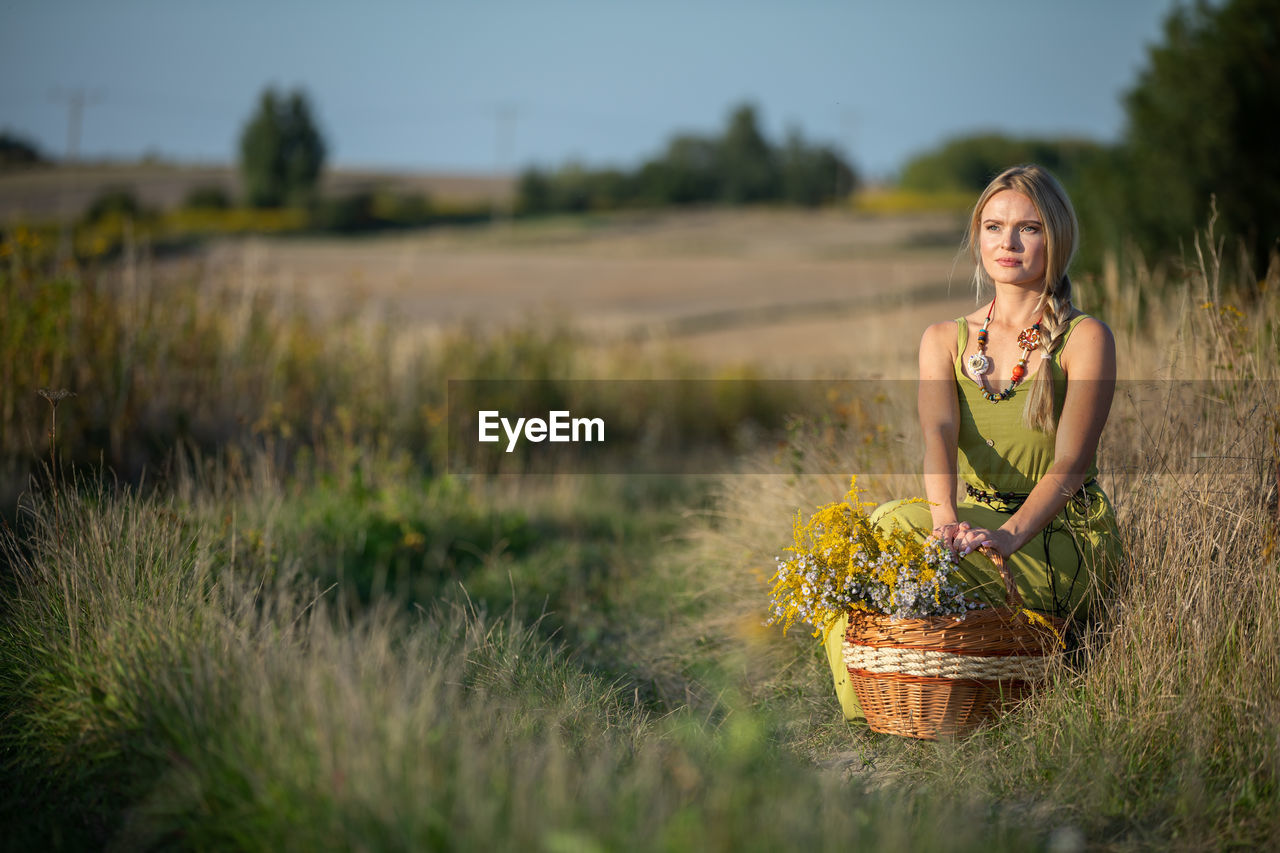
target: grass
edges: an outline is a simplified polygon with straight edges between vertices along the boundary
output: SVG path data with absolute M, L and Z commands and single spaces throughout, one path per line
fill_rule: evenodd
M 43 355 L 21 380 L 80 392 L 58 410 L 56 460 L 78 460 L 56 490 L 36 480 L 6 535 L 0 629 L 0 819 L 16 847 L 391 849 L 747 849 L 876 847 L 941 850 L 1273 846 L 1280 838 L 1280 553 L 1277 549 L 1279 280 L 1248 305 L 1213 277 L 1214 252 L 1169 291 L 1187 298 L 1144 303 L 1130 292 L 1138 276 L 1118 275 L 1103 307 L 1136 376 L 1211 379 L 1211 385 L 1155 385 L 1194 394 L 1142 412 L 1120 399 L 1099 459 L 1126 536 L 1126 568 L 1083 658 L 1021 712 L 961 743 L 925 744 L 872 735 L 841 723 L 818 645 L 800 631 L 784 638 L 766 629 L 762 580 L 796 510 L 838 497 L 853 470 L 882 498 L 919 490 L 910 404 L 888 398 L 831 416 L 792 419 L 786 446 L 743 450 L 740 473 L 720 477 L 444 476 L 426 452 L 437 369 L 488 375 L 537 362 L 536 379 L 583 375 L 590 361 L 570 332 L 513 334 L 419 350 L 354 325 L 324 337 L 266 297 L 209 289 L 116 288 L 76 279 L 5 278 L 6 322 Z M 187 432 L 155 430 L 149 461 L 176 444 L 163 485 L 140 488 L 85 473 L 83 453 L 148 424 L 137 407 L 147 394 L 189 418 Z M 8 391 L 13 423 L 40 437 L 39 398 Z M 91 319 L 119 348 L 66 332 Z M 98 427 L 73 421 L 77 405 L 105 407 Z M 26 312 L 27 296 L 51 300 Z
M 5 816 L 19 841 L 154 847 L 303 849 L 531 846 L 553 849 L 766 849 L 854 838 L 879 846 L 921 839 L 911 820 L 953 822 L 969 804 L 946 801 L 924 806 L 892 792 L 862 791 L 833 771 L 816 771 L 786 748 L 776 730 L 783 719 L 724 694 L 714 720 L 685 706 L 658 713 L 617 680 L 602 679 L 514 610 L 489 615 L 482 606 L 436 604 L 411 615 L 383 600 L 353 611 L 318 593 L 301 568 L 269 546 L 241 549 L 211 521 L 176 522 L 175 501 L 96 493 L 67 499 L 57 532 L 52 516 L 36 513 L 22 555 L 12 554 L 18 590 L 9 600 L 2 654 L 7 726 Z M 1033 833 L 996 812 L 996 847 L 1020 848 Z M 928 848 L 958 849 L 988 836 L 990 826 L 926 840 Z M 184 519 L 202 519 L 204 507 L 188 507 Z M 283 541 L 271 526 L 261 540 Z

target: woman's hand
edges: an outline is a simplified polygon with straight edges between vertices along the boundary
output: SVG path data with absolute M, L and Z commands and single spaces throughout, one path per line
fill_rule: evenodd
M 993 530 L 977 527 L 972 527 L 966 524 L 966 529 L 956 537 L 953 549 L 959 557 L 963 557 L 983 547 L 995 549 L 1002 557 L 1009 557 L 1017 548 L 1012 534 L 1002 529 Z
M 936 526 L 932 531 L 932 536 L 943 544 L 954 553 L 958 553 L 959 549 L 957 543 L 961 537 L 970 531 L 971 525 L 967 522 L 950 522 Z

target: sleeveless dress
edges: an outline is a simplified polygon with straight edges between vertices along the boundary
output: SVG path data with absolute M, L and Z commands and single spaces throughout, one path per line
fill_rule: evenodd
M 957 473 L 967 496 L 957 504 L 958 521 L 992 530 L 1002 526 L 1054 461 L 1054 436 L 1029 429 L 1022 424 L 1022 409 L 1030 395 L 1022 392 L 996 405 L 985 399 L 979 386 L 964 373 L 961 362 L 968 342 L 967 320 L 959 318 L 955 374 L 959 406 Z M 1122 554 L 1112 503 L 1096 482 L 1096 461 L 1091 460 L 1084 485 L 1046 527 L 1005 561 L 1028 608 L 1066 618 L 1084 615 L 1092 598 L 1106 588 L 1110 571 Z M 977 551 L 963 559 L 954 576 L 962 579 L 967 598 L 995 606 L 1004 605 L 1004 586 L 996 567 Z M 842 643 L 847 620 L 838 621 L 826 638 L 826 650 L 837 693 L 847 720 L 864 719 L 842 659 Z M 915 532 L 923 539 L 930 535 L 933 525 L 930 505 L 896 500 L 878 506 L 871 519 L 885 529 L 896 523 Z M 1040 368 L 1053 370 L 1056 416 L 1060 416 L 1066 392 L 1066 378 L 1059 360 L 1062 348 Z M 1083 314 L 1068 323 L 1068 337 L 1083 318 Z

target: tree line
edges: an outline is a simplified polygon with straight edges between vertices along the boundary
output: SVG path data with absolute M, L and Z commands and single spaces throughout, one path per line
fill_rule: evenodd
M 829 146 L 809 144 L 798 130 L 792 130 L 782 145 L 771 144 L 761 132 L 755 108 L 746 103 L 732 110 L 723 133 L 718 136 L 683 134 L 671 138 L 662 154 L 631 170 L 609 169 L 590 170 L 574 164 L 553 171 L 534 167 L 521 173 L 517 195 L 517 211 L 524 214 L 569 213 L 637 207 L 651 207 L 717 203 L 728 205 L 777 202 L 813 207 L 849 196 L 859 183 L 854 167 Z

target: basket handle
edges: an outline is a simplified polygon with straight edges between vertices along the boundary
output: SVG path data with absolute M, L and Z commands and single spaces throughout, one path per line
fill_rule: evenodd
M 1013 608 L 1019 608 L 1024 606 L 1024 600 L 1017 590 L 1010 571 L 1007 566 L 1004 556 L 992 547 L 984 547 L 979 550 L 996 565 L 1005 584 L 1006 600 L 1006 606 Z

